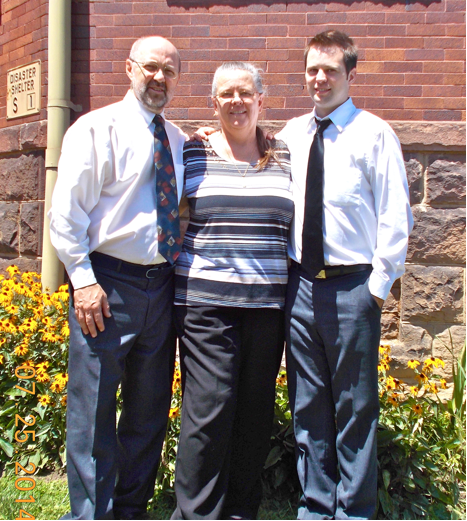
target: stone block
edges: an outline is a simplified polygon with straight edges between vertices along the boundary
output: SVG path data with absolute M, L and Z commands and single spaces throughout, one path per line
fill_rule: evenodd
M 432 338 L 429 333 L 423 326 L 401 323 L 399 341 L 391 344 L 391 350 L 390 354 L 391 360 L 391 375 L 411 385 L 415 384 L 415 375 L 412 369 L 409 368 L 407 364 L 409 360 L 416 359 L 422 361 L 431 356 L 432 348 Z
M 403 147 L 410 146 L 416 146 L 419 151 L 425 147 L 429 149 L 449 147 L 452 148 L 456 147 L 460 149 L 465 148 L 466 141 L 465 137 L 466 133 L 466 129 L 465 122 L 459 122 L 437 121 L 430 122 L 414 121 L 391 121 L 390 123 L 397 135 Z
M 399 314 L 383 312 L 381 319 L 381 338 L 382 342 L 395 340 L 398 338 L 399 328 Z
M 39 253 L 42 233 L 41 234 L 43 224 L 40 218 L 42 214 L 41 209 L 41 203 L 37 202 L 33 202 L 29 203 L 21 203 L 20 230 L 20 254 L 25 255 L 38 255 Z
M 464 269 L 457 267 L 449 267 L 429 266 L 409 265 L 402 280 L 401 293 L 401 320 L 408 322 L 435 322 L 457 324 L 464 324 Z
M 414 228 L 410 236 L 407 257 L 408 262 L 440 265 L 459 264 L 464 264 L 466 259 L 465 222 L 465 209 L 456 208 L 450 209 L 440 209 L 417 206 L 412 208 L 414 219 Z
M 40 149 L 45 149 L 47 145 L 47 121 L 39 121 L 35 122 L 29 123 L 21 125 L 20 134 L 20 145 L 22 150 L 33 149 L 42 148 Z
M 20 205 L 17 203 L 10 203 L 0 202 L 0 253 L 18 253 L 19 237 L 19 221 Z
M 421 203 L 423 199 L 423 167 L 421 163 L 415 158 L 411 158 L 410 160 L 405 162 L 405 166 L 407 175 L 408 187 L 409 185 L 410 204 L 413 205 Z
M 465 163 L 459 162 L 452 162 L 441 160 L 437 160 L 428 167 L 426 177 L 426 202 L 432 206 L 445 205 L 465 205 L 466 201 L 466 167 Z
M 41 261 L 37 259 L 32 259 L 24 257 L 18 257 L 11 259 L 0 259 L 0 274 L 7 275 L 5 270 L 8 266 L 13 265 L 17 266 L 22 272 L 27 271 L 32 271 L 37 273 L 41 273 Z
M 40 193 L 44 184 L 45 172 L 44 152 L 40 151 L 0 158 L 0 197 L 4 200 L 37 200 L 44 196 Z
M 17 126 L 0 129 L 0 153 L 9 153 L 14 152 L 19 150 L 19 127 Z

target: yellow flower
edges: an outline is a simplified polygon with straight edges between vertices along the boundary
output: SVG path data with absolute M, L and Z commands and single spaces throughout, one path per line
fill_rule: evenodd
M 418 404 L 414 404 L 412 407 L 412 409 L 416 414 L 421 415 L 423 411 L 423 410 L 422 406 Z
M 426 374 L 422 372 L 414 377 L 419 381 L 419 384 L 422 384 L 429 380 Z
M 430 357 L 424 361 L 424 369 L 426 368 L 430 368 L 434 367 L 438 368 L 438 367 L 442 366 L 444 369 L 445 365 L 444 361 L 438 358 L 432 357 Z
M 68 381 L 68 374 L 66 373 L 60 373 L 55 376 L 54 381 L 58 383 L 62 388 L 63 389 Z
M 397 399 L 393 396 L 395 395 L 388 395 L 387 400 L 390 403 L 395 407 L 398 407 L 399 404 Z
M 14 353 L 18 356 L 23 356 L 28 352 L 28 348 L 26 344 L 24 343 L 22 344 L 21 344 L 16 347 L 15 346 Z
M 420 365 L 420 362 L 417 360 L 412 359 L 407 363 L 408 367 L 412 369 L 416 369 L 417 366 Z
M 58 393 L 62 391 L 64 387 L 61 383 L 55 380 L 50 386 L 50 388 L 53 392 Z
M 438 394 L 439 390 L 439 389 L 436 383 L 431 383 L 430 387 L 430 391 L 434 394 Z
M 43 371 L 45 372 L 49 366 L 50 365 L 48 361 L 44 361 L 42 362 L 41 362 L 36 365 L 37 371 Z
M 285 371 L 281 371 L 279 374 L 278 378 L 276 379 L 276 383 L 281 386 L 285 386 L 287 382 L 287 378 L 286 373 Z
M 4 355 L 2 354 L 0 354 L 0 364 L 1 366 L 4 362 Z
M 418 394 L 418 389 L 419 391 L 418 387 L 414 386 L 411 386 L 410 388 L 410 392 L 413 396 L 417 396 Z
M 36 378 L 39 383 L 44 383 L 50 381 L 50 377 L 49 374 L 44 371 L 41 371 L 37 370 L 36 373 Z
M 447 389 L 447 383 L 445 379 L 440 379 L 440 385 L 442 389 Z
M 384 355 L 389 353 L 391 350 L 391 346 L 388 344 L 382 344 L 379 346 L 379 350 L 380 354 Z
M 70 333 L 70 331 L 68 323 L 66 323 L 62 326 L 61 333 L 64 337 L 69 337 Z
M 171 408 L 169 412 L 169 418 L 172 420 L 178 417 L 180 413 L 179 411 L 179 407 L 174 407 L 176 408 Z
M 39 405 L 45 407 L 53 402 L 51 396 L 47 395 L 39 395 L 38 397 Z
M 20 274 L 20 271 L 17 266 L 13 265 L 10 265 L 4 270 L 7 271 L 10 276 L 10 278 L 12 278 L 16 275 Z
M 65 395 L 61 398 L 60 402 L 62 406 L 66 407 L 67 403 L 67 395 Z
M 388 390 L 392 389 L 396 389 L 397 386 L 396 381 L 393 377 L 389 375 L 386 380 L 386 387 Z

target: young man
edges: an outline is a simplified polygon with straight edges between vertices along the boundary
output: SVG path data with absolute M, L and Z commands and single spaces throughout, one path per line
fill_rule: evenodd
M 164 119 L 163 110 L 173 97 L 180 73 L 180 59 L 177 49 L 162 37 L 145 37 L 134 43 L 125 67 L 132 87 L 123 100 L 83 116 L 68 131 L 64 140 L 50 216 L 52 242 L 68 273 L 71 282 L 70 339 L 67 428 L 67 467 L 72 519 L 145 519 L 148 500 L 152 497 L 159 458 L 166 429 L 170 401 L 175 339 L 172 323 L 173 285 L 173 265 L 181 246 L 178 207 L 183 185 L 183 145 L 186 137 L 177 127 Z M 120 382 L 123 407 L 116 432 L 116 393 Z
M 379 410 L 377 372 L 381 309 L 394 281 L 403 274 L 408 238 L 413 225 L 409 202 L 406 175 L 399 142 L 390 126 L 374 115 L 355 108 L 348 92 L 356 77 L 357 51 L 351 38 L 339 31 L 326 31 L 315 36 L 305 49 L 306 85 L 315 107 L 311 113 L 289 121 L 277 137 L 287 142 L 291 155 L 295 210 L 289 253 L 292 260 L 286 306 L 286 327 L 289 392 L 295 428 L 298 472 L 303 492 L 299 508 L 299 519 L 371 519 L 375 511 L 377 486 L 376 436 Z

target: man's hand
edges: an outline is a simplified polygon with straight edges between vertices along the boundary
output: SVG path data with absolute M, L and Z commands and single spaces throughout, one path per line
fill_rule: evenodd
M 213 134 L 214 133 L 218 130 L 211 127 L 201 127 L 190 137 L 190 141 L 198 141 L 207 140 L 209 135 Z
M 94 338 L 98 335 L 98 330 L 101 332 L 105 330 L 104 321 L 104 317 L 111 318 L 110 307 L 108 303 L 106 294 L 100 285 L 96 283 L 92 285 L 78 289 L 74 291 L 74 301 L 75 313 L 84 334 L 90 334 Z
M 381 309 L 384 303 L 384 300 L 380 298 L 373 295 L 372 296 L 380 308 Z

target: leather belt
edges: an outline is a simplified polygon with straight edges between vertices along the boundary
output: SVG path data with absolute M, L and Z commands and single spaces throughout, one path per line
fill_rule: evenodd
M 327 266 L 323 269 L 319 271 L 315 270 L 315 273 L 310 273 L 303 268 L 302 265 L 292 260 L 292 266 L 299 271 L 304 274 L 305 278 L 318 279 L 327 279 L 331 278 L 345 275 L 358 272 L 366 271 L 372 269 L 372 264 L 341 265 L 335 266 Z
M 165 268 L 173 266 L 168 262 L 149 265 L 140 265 L 121 260 L 105 254 L 95 251 L 90 254 L 91 263 L 96 266 L 109 269 L 113 271 L 127 275 L 138 277 L 154 278 L 156 271 Z

